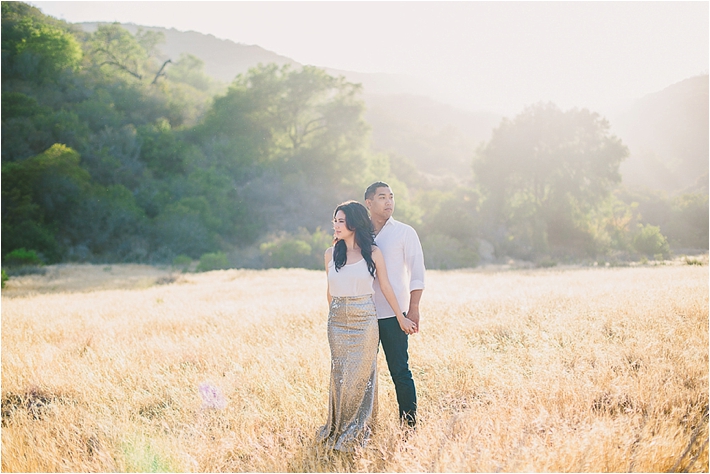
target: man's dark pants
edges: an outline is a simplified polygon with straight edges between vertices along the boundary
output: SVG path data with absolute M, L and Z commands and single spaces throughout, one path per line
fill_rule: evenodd
M 412 427 L 416 425 L 416 391 L 411 372 L 408 365 L 408 335 L 404 333 L 400 327 L 396 317 L 378 319 L 380 338 L 388 366 L 395 388 L 399 409 L 400 419 Z

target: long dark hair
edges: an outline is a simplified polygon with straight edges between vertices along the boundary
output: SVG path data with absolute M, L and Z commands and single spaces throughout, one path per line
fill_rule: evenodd
M 333 214 L 334 219 L 339 210 L 345 214 L 346 227 L 350 230 L 355 232 L 355 243 L 360 247 L 361 253 L 367 264 L 369 273 L 374 277 L 375 275 L 375 265 L 372 259 L 372 248 L 376 245 L 374 241 L 374 229 L 365 207 L 357 201 L 347 201 L 337 206 Z M 334 237 L 334 243 L 333 258 L 336 272 L 347 263 L 347 247 L 345 241 Z

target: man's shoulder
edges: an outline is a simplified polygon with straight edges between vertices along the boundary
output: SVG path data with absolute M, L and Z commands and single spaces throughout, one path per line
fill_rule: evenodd
M 398 228 L 403 232 L 412 233 L 417 234 L 416 230 L 410 225 L 397 220 L 393 218 L 391 220 L 393 226 L 397 227 Z

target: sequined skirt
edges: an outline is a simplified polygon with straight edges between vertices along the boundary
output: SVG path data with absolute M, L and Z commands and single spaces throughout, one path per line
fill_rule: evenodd
M 328 337 L 331 353 L 331 364 L 328 419 L 326 425 L 319 430 L 318 439 L 325 442 L 334 449 L 350 452 L 357 446 L 364 446 L 371 433 L 377 409 L 377 378 L 376 365 L 379 340 L 379 332 L 374 302 L 371 295 L 349 297 L 333 297 L 328 317 Z

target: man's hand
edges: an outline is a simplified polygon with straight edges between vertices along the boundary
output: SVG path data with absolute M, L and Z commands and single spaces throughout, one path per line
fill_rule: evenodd
M 419 304 L 422 294 L 423 290 L 412 290 L 410 293 L 410 303 L 406 317 L 411 320 L 416 324 L 416 332 L 419 332 L 420 328 L 420 321 Z
M 400 325 L 401 330 L 406 334 L 410 335 L 411 334 L 416 334 L 417 330 L 416 324 L 407 317 L 402 316 L 402 317 L 397 319 Z
M 410 307 L 410 308 L 406 315 L 406 318 L 412 321 L 416 324 L 416 327 L 414 333 L 418 333 L 420 329 L 419 322 L 420 318 L 419 309 L 418 307 L 413 307 L 415 308 Z

